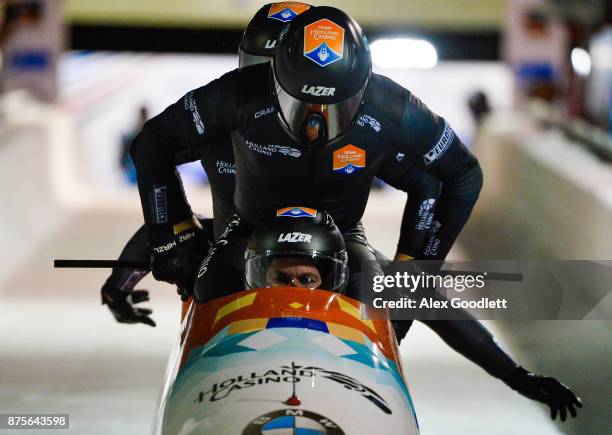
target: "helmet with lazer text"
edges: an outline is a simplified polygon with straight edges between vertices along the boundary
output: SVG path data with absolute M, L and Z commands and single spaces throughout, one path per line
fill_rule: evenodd
M 270 221 L 255 228 L 250 238 L 246 252 L 245 277 L 247 288 L 260 288 L 284 286 L 291 286 L 309 288 L 318 288 L 338 292 L 344 292 L 347 281 L 347 253 L 343 237 L 329 214 L 304 207 L 288 207 L 277 211 L 277 216 Z
M 280 35 L 287 27 L 289 22 L 303 12 L 311 8 L 311 6 L 300 2 L 281 2 L 277 3 L 269 3 L 260 8 L 248 24 L 241 41 L 239 48 L 239 68 L 243 68 L 251 65 L 268 62 L 273 55 Z
M 308 143 L 323 144 L 343 134 L 351 125 L 359 109 L 366 86 L 371 73 L 371 58 L 367 42 L 362 30 L 356 22 L 342 11 L 332 7 L 315 7 L 305 12 L 292 20 L 287 30 L 282 36 L 273 60 L 274 86 L 280 109 L 279 115 L 282 122 L 292 135 Z

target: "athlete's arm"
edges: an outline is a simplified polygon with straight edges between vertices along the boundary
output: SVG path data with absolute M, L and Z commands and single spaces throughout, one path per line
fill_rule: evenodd
M 235 114 L 235 100 L 237 76 L 240 71 L 235 70 L 201 88 L 190 92 L 159 115 L 148 121 L 133 142 L 130 151 L 136 170 L 148 241 L 151 249 L 151 271 L 156 279 L 176 284 L 185 297 L 192 291 L 195 269 L 208 249 L 206 238 L 185 197 L 181 182 L 175 168 L 177 164 L 200 159 L 213 144 L 231 146 L 227 141 L 218 140 L 229 136 Z
M 223 142 L 214 140 L 223 135 L 228 136 L 233 115 L 234 90 L 233 86 L 237 71 L 233 71 L 203 87 L 190 92 L 157 116 L 148 121 L 131 145 L 130 152 L 137 171 L 137 178 L 146 227 L 149 232 L 158 230 L 167 231 L 173 226 L 186 219 L 191 218 L 192 214 L 184 193 L 180 179 L 175 170 L 176 165 L 190 161 L 199 160 L 207 146 Z
M 423 322 L 433 330 L 453 349 L 481 367 L 492 376 L 501 380 L 511 388 L 526 397 L 549 406 L 551 418 L 555 419 L 558 415 L 561 421 L 565 421 L 568 413 L 575 418 L 577 414 L 576 408 L 582 407 L 581 401 L 570 389 L 554 378 L 531 373 L 519 365 L 498 345 L 493 336 L 480 322 L 464 311 L 459 311 L 466 318 L 459 320 L 432 320 Z
M 492 335 L 481 322 L 477 320 L 466 311 L 458 312 L 466 318 L 459 320 L 420 320 L 431 329 L 451 348 L 485 370 L 488 374 L 505 382 L 509 380 L 519 366 L 497 343 Z
M 431 227 L 435 210 L 442 186 L 439 180 L 427 173 L 415 167 L 405 154 L 398 152 L 388 156 L 383 161 L 376 174 L 379 178 L 391 186 L 408 194 L 403 214 L 399 239 L 396 253 L 396 260 L 399 256 L 403 259 L 420 258 L 426 243 L 427 235 Z
M 541 402 L 550 408 L 550 415 L 553 420 L 559 416 L 562 422 L 566 420 L 568 414 L 575 418 L 577 414 L 577 408 L 582 408 L 582 402 L 569 388 L 554 378 L 535 374 L 528 371 L 519 365 L 498 345 L 493 336 L 480 322 L 464 311 L 458 311 L 464 318 L 456 320 L 420 320 L 438 334 L 447 345 L 482 368 L 492 376 L 502 381 L 511 388 L 527 398 Z M 405 336 L 411 321 L 394 321 L 393 326 L 399 342 Z
M 440 260 L 444 259 L 468 219 L 475 204 L 482 186 L 483 179 L 482 172 L 477 160 L 456 135 L 447 121 L 431 112 L 424 104 L 408 91 L 403 91 L 403 111 L 396 140 L 398 152 L 403 152 L 410 156 L 415 166 L 427 172 L 442 182 L 441 193 L 436 212 L 436 219 L 432 230 L 433 234 L 427 244 L 424 255 L 419 258 Z

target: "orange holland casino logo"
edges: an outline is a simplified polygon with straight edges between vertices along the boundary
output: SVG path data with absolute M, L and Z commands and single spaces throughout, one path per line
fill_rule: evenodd
M 344 34 L 345 30 L 340 26 L 328 19 L 321 19 L 304 27 L 304 56 L 308 58 L 323 68 L 343 58 L 344 44 Z
M 268 18 L 275 19 L 284 22 L 288 22 L 294 19 L 298 15 L 309 9 L 310 7 L 309 5 L 297 2 L 283 2 L 279 3 L 271 4 L 268 14 Z
M 333 157 L 333 171 L 337 173 L 351 174 L 365 167 L 366 163 L 366 151 L 351 144 L 349 144 L 334 152 Z
M 313 218 L 316 217 L 317 210 L 310 208 L 298 206 L 291 207 L 287 207 L 277 210 L 276 217 L 290 217 L 294 218 L 307 217 Z

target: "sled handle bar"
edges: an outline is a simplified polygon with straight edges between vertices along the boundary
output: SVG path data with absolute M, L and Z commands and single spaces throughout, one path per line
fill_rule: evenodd
M 54 268 L 124 268 L 144 270 L 150 270 L 150 262 L 145 260 L 85 260 L 63 259 L 54 259 Z M 523 275 L 519 273 L 511 273 L 487 272 L 486 276 L 486 280 L 496 281 L 523 282 Z M 460 271 L 440 271 L 440 275 L 482 275 L 484 272 L 470 271 Z
M 150 270 L 150 262 L 145 260 L 85 260 L 63 259 L 54 259 L 54 268 L 127 268 L 145 270 Z

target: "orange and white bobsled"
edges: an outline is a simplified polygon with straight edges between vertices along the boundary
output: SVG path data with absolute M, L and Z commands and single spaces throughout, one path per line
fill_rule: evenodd
M 291 287 L 248 290 L 202 304 L 192 303 L 183 321 L 179 349 L 168 375 L 156 423 L 155 433 L 164 435 L 227 434 L 245 435 L 274 434 L 315 435 L 418 434 L 418 426 L 411 398 L 405 383 L 395 337 L 388 320 L 362 320 L 361 310 L 367 308 L 354 299 L 332 292 Z

